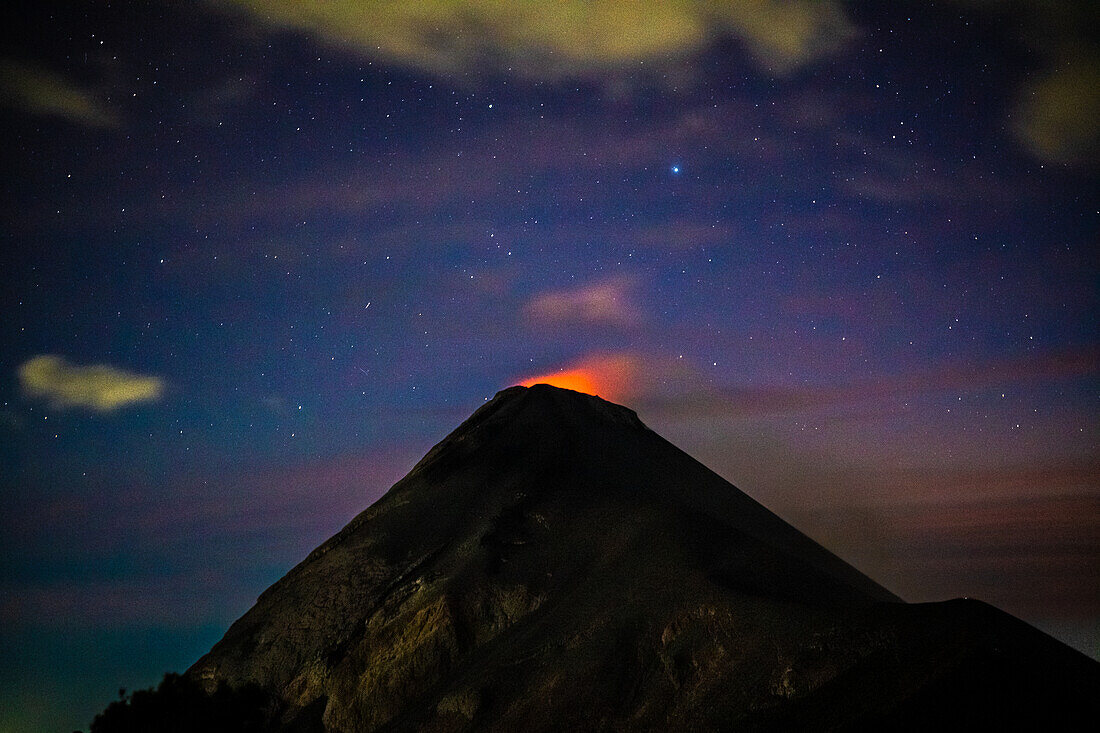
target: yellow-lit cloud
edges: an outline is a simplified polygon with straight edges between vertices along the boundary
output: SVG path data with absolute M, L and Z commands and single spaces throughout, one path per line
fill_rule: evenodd
M 1029 76 L 1018 91 L 1009 122 L 1016 137 L 1034 157 L 1051 162 L 1070 164 L 1095 164 L 1100 162 L 1100 127 L 1096 124 L 1100 114 L 1100 51 L 1095 32 L 1100 17 L 1095 0 L 952 0 L 965 8 L 975 8 L 996 16 L 1030 49 L 1042 68 Z
M 1100 118 L 1100 53 L 1079 52 L 1062 59 L 1049 71 L 1031 80 L 1025 85 L 1014 115 L 1014 127 L 1018 136 L 1036 156 L 1046 160 L 1064 163 L 1091 163 L 1100 159 L 1100 129 L 1097 122 Z
M 100 412 L 108 412 L 130 404 L 158 400 L 164 389 L 164 381 L 157 377 L 134 374 L 108 365 L 79 366 L 70 364 L 62 357 L 51 355 L 39 355 L 28 360 L 19 367 L 18 374 L 23 392 L 27 397 L 47 399 L 54 408 L 80 407 Z
M 116 127 L 119 123 L 118 118 L 91 94 L 64 77 L 48 70 L 27 64 L 10 61 L 0 61 L 0 100 L 6 104 L 32 114 L 60 117 L 82 125 L 103 128 Z
M 390 0 L 327 0 L 318 3 L 299 0 L 208 0 L 219 5 L 243 9 L 268 26 L 307 33 L 324 42 L 441 75 L 458 76 L 475 71 L 494 71 L 544 79 L 626 68 L 648 69 L 644 64 L 662 64 L 698 50 L 720 36 L 740 39 L 760 64 L 781 74 L 839 48 L 854 31 L 838 0 L 663 0 L 657 3 L 632 0 Z

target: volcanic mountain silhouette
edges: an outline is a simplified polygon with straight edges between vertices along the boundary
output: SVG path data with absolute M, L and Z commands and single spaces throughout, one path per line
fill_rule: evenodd
M 864 730 L 1069 729 L 1099 720 L 1100 665 L 1001 611 L 973 600 L 907 605 L 646 427 L 631 410 L 585 394 L 538 384 L 504 390 L 429 452 L 403 480 L 260 596 L 257 602 L 187 674 L 205 686 L 258 684 L 272 699 L 270 729 L 302 731 Z

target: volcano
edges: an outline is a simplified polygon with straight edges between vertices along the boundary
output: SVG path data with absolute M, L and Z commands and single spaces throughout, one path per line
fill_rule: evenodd
M 268 697 L 269 729 L 292 731 L 394 731 L 785 730 L 1084 729 L 1099 719 L 1100 665 L 992 606 L 972 600 L 910 605 L 845 563 L 645 426 L 633 411 L 597 397 L 543 385 L 504 389 L 429 452 L 403 480 L 267 590 L 186 675 L 204 686 L 258 686 Z

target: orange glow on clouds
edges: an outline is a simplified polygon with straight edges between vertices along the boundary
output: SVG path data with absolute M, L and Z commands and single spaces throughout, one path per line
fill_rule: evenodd
M 530 386 L 541 383 L 598 396 L 611 401 L 619 401 L 636 393 L 641 370 L 638 358 L 629 354 L 593 355 L 561 370 L 525 379 L 518 383 L 522 386 Z

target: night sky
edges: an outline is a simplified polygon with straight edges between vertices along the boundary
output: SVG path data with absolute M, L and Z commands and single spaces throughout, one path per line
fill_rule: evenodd
M 1100 18 L 1094 4 L 1035 0 L 864 3 L 836 0 L 465 2 L 214 1 L 6 3 L 0 69 L 2 252 L 0 256 L 0 731 L 81 728 L 116 695 L 190 666 L 270 584 L 406 473 L 422 454 L 500 388 L 553 378 L 635 408 L 648 425 L 910 602 L 971 595 L 998 605 L 1094 656 L 1100 656 L 1100 196 Z

